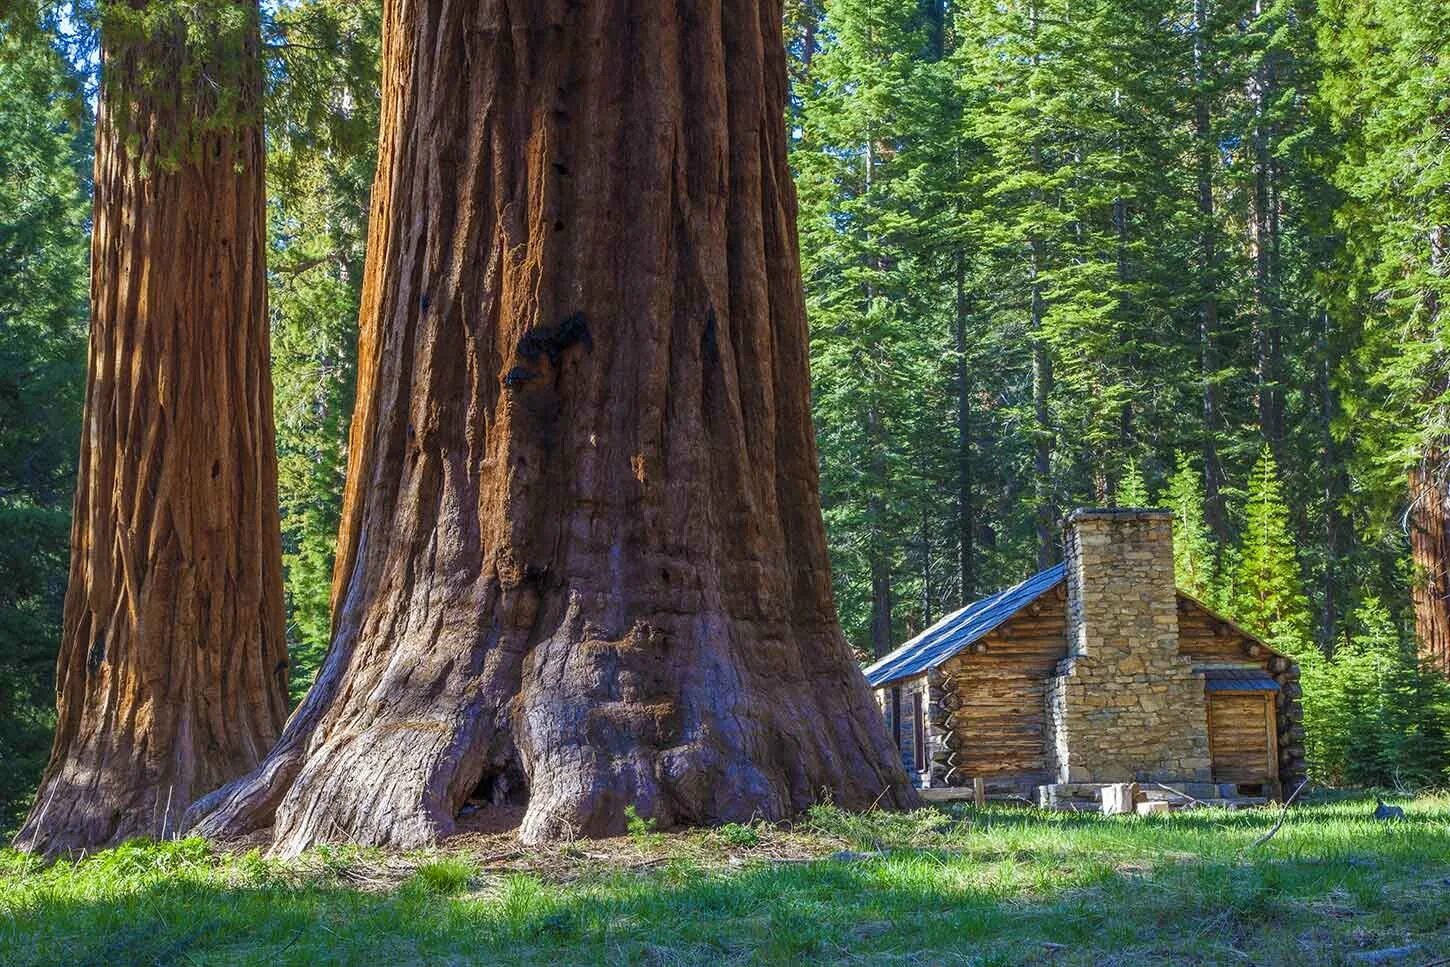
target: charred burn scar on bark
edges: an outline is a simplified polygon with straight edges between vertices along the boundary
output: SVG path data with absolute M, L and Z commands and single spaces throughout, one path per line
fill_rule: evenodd
M 420 300 L 420 307 L 422 311 L 426 313 L 429 309 L 431 304 L 430 298 L 426 295 L 423 295 Z
M 507 388 L 512 389 L 537 377 L 537 373 L 525 366 L 520 365 L 514 367 L 504 376 L 502 383 Z
M 562 231 L 565 227 L 565 223 L 561 220 L 556 220 L 553 225 L 555 231 Z
M 97 672 L 104 661 L 105 655 L 105 647 L 104 638 L 98 635 L 93 641 L 88 653 L 87 664 L 89 671 L 93 673 Z
M 568 167 L 563 162 L 553 162 L 552 166 L 561 177 L 569 177 L 571 173 Z
M 712 363 L 718 363 L 719 358 L 718 345 L 718 334 L 717 319 L 715 311 L 712 307 L 707 314 L 705 326 L 701 339 L 701 347 L 703 359 Z
M 586 350 L 592 352 L 593 342 L 586 315 L 582 312 L 574 312 L 556 327 L 537 327 L 528 331 L 520 339 L 515 353 L 521 360 L 534 361 L 546 355 L 556 367 L 565 350 L 576 344 L 582 344 Z
M 214 462 L 211 472 L 211 478 L 214 480 L 219 477 L 221 470 L 221 464 L 219 460 Z

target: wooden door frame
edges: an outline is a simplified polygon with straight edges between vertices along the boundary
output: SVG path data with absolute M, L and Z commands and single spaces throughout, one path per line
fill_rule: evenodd
M 1214 772 L 1216 765 L 1212 704 L 1216 696 L 1246 696 L 1256 694 L 1261 695 L 1265 702 L 1266 750 L 1268 769 L 1264 782 L 1277 789 L 1279 782 L 1279 758 L 1278 753 L 1276 692 L 1266 689 L 1252 691 L 1242 690 L 1209 691 L 1205 692 L 1210 764 L 1210 776 Z

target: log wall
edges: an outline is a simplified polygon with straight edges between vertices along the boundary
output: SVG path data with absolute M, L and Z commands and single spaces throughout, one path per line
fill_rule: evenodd
M 941 666 L 942 685 L 935 724 L 945 738 L 934 779 L 948 785 L 968 785 L 974 777 L 1046 782 L 1045 715 L 1044 685 L 1066 653 L 1064 588 L 1060 585 L 964 652 L 953 657 Z
M 1280 782 L 1288 795 L 1306 776 L 1303 718 L 1299 667 L 1291 659 L 1273 652 L 1197 601 L 1180 592 L 1178 602 L 1180 650 L 1200 663 L 1230 663 L 1253 664 L 1265 670 L 1280 685 L 1280 692 L 1275 695 L 1275 730 L 1274 743 Z

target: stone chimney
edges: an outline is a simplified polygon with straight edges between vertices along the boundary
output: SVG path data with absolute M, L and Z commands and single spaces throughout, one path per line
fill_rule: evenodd
M 1126 509 L 1084 509 L 1072 513 L 1065 528 L 1068 655 L 1047 687 L 1048 755 L 1057 782 L 1202 781 L 1212 776 L 1203 677 L 1194 673 L 1191 660 L 1179 654 L 1171 511 Z

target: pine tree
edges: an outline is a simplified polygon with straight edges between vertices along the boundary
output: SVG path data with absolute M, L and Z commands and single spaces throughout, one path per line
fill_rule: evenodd
M 1300 658 L 1312 651 L 1311 618 L 1279 470 L 1271 452 L 1265 444 L 1250 479 L 1234 594 L 1236 617 L 1276 647 Z
M 1327 783 L 1369 786 L 1433 785 L 1443 782 L 1450 767 L 1450 685 L 1442 676 L 1420 667 L 1411 637 L 1403 633 L 1389 612 L 1376 597 L 1368 597 L 1348 622 L 1353 631 L 1331 660 L 1316 660 L 1304 668 L 1305 737 L 1314 778 Z
M 803 105 L 803 129 L 792 159 L 800 187 L 802 260 L 809 291 L 814 414 L 822 453 L 822 501 L 830 533 L 838 602 L 847 634 L 861 653 L 882 655 L 942 606 L 951 582 L 938 576 L 949 569 L 944 501 L 935 498 L 951 477 L 948 360 L 952 352 L 946 313 L 951 307 L 943 279 L 945 264 L 930 218 L 942 211 L 940 178 L 952 168 L 940 152 L 947 141 L 942 112 L 950 92 L 941 62 L 932 58 L 928 23 L 917 0 L 839 0 L 829 6 L 812 67 L 812 88 Z
M 1347 259 L 1334 280 L 1342 313 L 1360 320 L 1346 403 L 1357 422 L 1357 474 L 1366 497 L 1379 501 L 1379 520 L 1406 521 L 1413 566 L 1411 590 L 1420 650 L 1444 670 L 1450 670 L 1450 365 L 1450 328 L 1444 308 L 1450 288 L 1450 155 L 1427 146 L 1443 145 L 1450 132 L 1443 94 L 1450 86 L 1450 59 L 1430 53 L 1443 51 L 1450 28 L 1450 8 L 1434 0 L 1333 0 L 1322 4 L 1319 29 L 1327 63 L 1320 94 L 1343 144 L 1332 158 L 1331 176 L 1345 195 L 1336 219 L 1347 240 Z
M 1164 501 L 1174 514 L 1174 547 L 1175 581 L 1178 588 L 1202 601 L 1211 601 L 1215 584 L 1214 540 L 1206 521 L 1203 476 L 1186 453 L 1180 453 L 1176 459 L 1176 468 L 1170 478 Z
M 1117 498 L 1118 506 L 1129 508 L 1141 508 L 1150 506 L 1151 502 L 1147 484 L 1136 460 L 1131 458 L 1122 474 L 1118 489 Z

